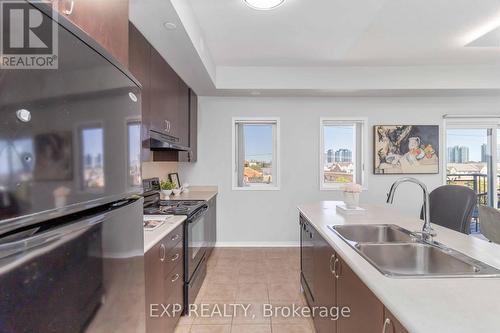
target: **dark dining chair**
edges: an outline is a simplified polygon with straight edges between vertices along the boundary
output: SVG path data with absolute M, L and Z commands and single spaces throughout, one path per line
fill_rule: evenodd
M 473 212 L 477 204 L 477 195 L 473 190 L 465 186 L 453 185 L 444 185 L 433 190 L 430 194 L 430 222 L 465 234 L 470 234 L 470 226 Z M 424 216 L 421 212 L 421 218 Z
M 490 241 L 495 243 L 500 244 L 500 211 L 494 208 L 485 206 L 479 206 L 479 216 L 481 223 L 481 233 Z

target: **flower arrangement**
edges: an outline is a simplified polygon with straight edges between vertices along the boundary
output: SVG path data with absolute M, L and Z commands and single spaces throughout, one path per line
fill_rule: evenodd
M 172 190 L 175 189 L 176 185 L 172 182 L 167 180 L 161 180 L 160 183 L 160 187 L 161 191 L 166 198 L 172 194 Z
M 161 180 L 160 184 L 161 190 L 171 190 L 175 188 L 175 184 L 173 182 L 166 180 Z
M 342 190 L 343 192 L 354 193 L 361 193 L 362 191 L 362 186 L 358 184 L 351 183 L 343 187 Z
M 359 200 L 360 194 L 362 191 L 362 187 L 361 185 L 352 183 L 347 185 L 342 188 L 343 193 L 344 201 L 345 204 L 348 209 L 354 209 L 358 208 L 359 204 Z

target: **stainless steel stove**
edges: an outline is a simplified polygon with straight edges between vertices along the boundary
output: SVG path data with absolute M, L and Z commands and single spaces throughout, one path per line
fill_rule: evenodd
M 187 218 L 184 224 L 184 311 L 186 312 L 190 304 L 194 303 L 196 297 L 206 275 L 207 248 L 208 244 L 207 227 L 205 214 L 208 209 L 208 205 L 206 201 L 200 200 L 174 200 L 176 199 L 164 200 L 160 200 L 160 183 L 158 178 L 152 178 L 143 180 L 144 195 L 144 215 L 186 215 Z
M 205 201 L 199 200 L 183 200 L 179 201 L 173 200 L 159 200 L 159 193 L 157 198 L 149 198 L 153 201 L 147 206 L 145 201 L 144 214 L 147 215 L 186 215 L 189 217 L 194 214 L 200 209 L 207 205 Z

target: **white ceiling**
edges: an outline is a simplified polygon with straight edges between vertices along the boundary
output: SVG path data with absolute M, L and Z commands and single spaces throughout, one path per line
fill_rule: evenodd
M 500 89 L 500 80 L 497 75 L 500 68 L 500 47 L 485 47 L 495 43 L 473 43 L 484 35 L 500 26 L 500 0 L 287 0 L 283 6 L 271 11 L 257 11 L 248 7 L 240 0 L 131 0 L 131 20 L 187 82 L 202 94 L 224 94 L 259 90 L 296 92 L 325 90 L 336 94 L 346 89 L 468 89 Z M 166 31 L 163 25 L 166 21 L 175 22 L 179 28 L 174 31 Z M 391 77 L 381 86 L 373 73 L 382 78 Z M 286 73 L 280 81 L 279 73 Z
M 189 0 L 216 65 L 231 66 L 367 66 L 466 64 L 492 64 L 500 59 L 500 49 L 480 49 L 464 48 L 466 36 L 488 21 L 500 17 L 500 0 L 289 0 L 282 6 L 272 11 L 257 11 L 247 7 L 242 0 Z

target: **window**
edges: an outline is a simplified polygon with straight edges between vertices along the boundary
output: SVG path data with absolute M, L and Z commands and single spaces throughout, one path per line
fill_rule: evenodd
M 141 186 L 142 183 L 141 178 L 141 123 L 138 121 L 132 121 L 127 123 L 128 150 L 128 184 L 133 187 Z
M 330 189 L 339 189 L 344 185 L 348 183 L 356 183 L 362 185 L 366 185 L 364 181 L 364 141 L 366 137 L 364 132 L 365 124 L 365 119 L 349 119 L 327 118 L 321 118 L 320 125 L 321 130 L 320 155 L 320 188 L 325 190 Z
M 500 148 L 498 141 L 500 138 L 500 118 L 446 116 L 446 146 L 447 150 L 445 166 L 446 168 L 446 176 L 445 183 L 450 184 L 466 186 L 475 191 L 478 197 L 478 204 L 500 208 L 498 194 L 500 166 L 498 156 Z M 478 221 L 477 210 L 473 211 L 473 218 Z
M 102 127 L 92 127 L 88 128 L 83 128 L 81 131 L 82 159 L 82 176 L 83 182 L 82 184 L 83 190 L 95 190 L 99 191 L 105 188 L 104 161 L 104 131 Z
M 254 189 L 258 190 L 279 189 L 279 118 L 234 118 L 233 123 L 233 189 Z

